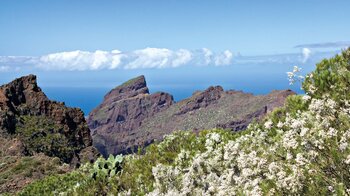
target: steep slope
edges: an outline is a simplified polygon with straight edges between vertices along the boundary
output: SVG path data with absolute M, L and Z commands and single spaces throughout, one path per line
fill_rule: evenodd
M 245 129 L 254 119 L 258 120 L 274 108 L 282 106 L 287 96 L 294 94 L 291 90 L 279 91 L 274 91 L 268 95 L 256 96 L 238 91 L 224 91 L 222 87 L 218 86 L 209 88 L 202 92 L 197 92 L 191 97 L 177 103 L 174 103 L 172 96 L 166 93 L 156 93 L 150 95 L 144 77 L 140 76 L 125 83 L 117 87 L 107 94 L 103 103 L 92 112 L 88 119 L 89 126 L 93 133 L 94 146 L 98 148 L 103 155 L 123 153 L 129 153 L 136 150 L 140 147 L 146 146 L 156 140 L 161 140 L 165 134 L 169 134 L 176 130 L 191 130 L 195 131 L 212 128 L 223 128 L 237 131 Z
M 61 173 L 69 170 L 68 166 L 62 166 L 62 163 L 68 163 L 72 167 L 79 165 L 81 162 L 92 161 L 96 158 L 99 153 L 92 145 L 92 139 L 82 111 L 76 108 L 68 108 L 62 103 L 49 100 L 37 84 L 36 76 L 32 75 L 28 75 L 17 79 L 5 85 L 0 86 L 0 173 L 0 192 L 18 190 L 26 184 L 34 180 L 51 173 Z
M 144 119 L 150 118 L 156 114 L 168 108 L 174 103 L 172 95 L 161 92 L 150 94 L 149 93 L 144 76 L 140 76 L 130 80 L 110 91 L 104 98 L 103 103 L 91 112 L 88 118 L 88 123 L 91 130 L 94 141 L 94 145 L 104 155 L 121 153 L 120 152 L 126 151 L 127 147 L 122 145 L 125 143 L 124 139 L 128 136 L 131 131 L 136 129 L 141 126 Z
M 92 139 L 90 135 L 90 131 L 86 123 L 83 112 L 77 108 L 68 108 L 62 103 L 49 100 L 37 84 L 36 76 L 30 75 L 15 80 L 10 83 L 0 87 L 0 133 L 2 137 L 14 138 L 18 136 L 23 145 L 23 154 L 30 155 L 37 153 L 42 152 L 49 156 L 56 156 L 66 163 L 79 162 L 80 157 L 79 153 L 86 148 L 91 147 L 92 143 Z

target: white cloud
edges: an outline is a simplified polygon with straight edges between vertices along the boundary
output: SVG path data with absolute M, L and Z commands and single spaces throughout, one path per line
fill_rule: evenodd
M 147 68 L 161 67 L 165 67 L 165 65 L 169 59 L 168 59 L 170 55 L 170 50 L 166 49 L 150 48 L 145 48 L 147 49 L 137 50 L 132 52 L 127 56 L 131 59 L 129 63 L 127 63 L 125 67 L 126 69 Z
M 220 66 L 229 65 L 276 64 L 286 64 L 291 65 L 304 63 L 311 64 L 315 63 L 324 58 L 330 57 L 340 51 L 326 52 L 322 52 L 311 50 L 308 48 L 304 48 L 298 53 L 280 54 L 276 54 L 261 56 L 250 56 L 234 55 L 231 51 L 227 50 L 220 53 L 214 52 L 207 48 L 203 48 L 198 50 L 190 50 L 186 49 L 172 50 L 165 48 L 147 48 L 126 52 L 118 50 L 105 51 L 99 50 L 93 52 L 77 50 L 73 51 L 54 53 L 38 57 L 34 56 L 0 56 L 0 72 L 24 70 L 30 71 L 34 69 L 51 70 L 78 71 L 90 70 L 123 69 L 139 69 L 162 68 L 173 68 L 183 66 Z
M 303 48 L 302 51 L 303 58 L 302 62 L 304 63 L 309 59 L 311 54 L 311 50 L 307 48 Z
M 210 64 L 212 61 L 213 52 L 210 50 L 206 48 L 203 48 L 202 51 L 203 51 L 205 64 L 206 65 Z
M 101 51 L 100 50 L 96 51 L 93 55 L 93 62 L 91 68 L 93 70 L 99 69 L 102 66 L 108 63 L 109 60 L 107 56 L 109 55 L 109 53 L 105 51 Z
M 350 47 L 350 41 L 339 41 L 335 42 L 327 42 L 319 43 L 307 44 L 303 44 L 295 46 L 295 48 L 345 48 Z
M 116 68 L 120 63 L 120 59 L 118 59 L 120 54 L 115 51 L 109 52 L 98 50 L 94 52 L 82 51 L 78 50 L 76 51 L 64 52 L 51 54 L 40 57 L 39 61 L 36 66 L 43 69 L 52 70 L 71 70 L 69 71 L 78 70 L 95 70 L 109 68 Z
M 192 57 L 192 53 L 189 51 L 184 49 L 180 49 L 180 50 L 176 52 L 176 57 L 178 57 L 174 59 L 172 63 L 174 67 L 178 67 L 179 66 L 184 65 L 191 61 Z
M 215 65 L 219 66 L 222 65 L 228 65 L 232 63 L 233 53 L 228 50 L 225 51 L 221 54 L 217 56 L 216 55 L 215 61 Z
M 83 51 L 77 50 L 78 51 L 63 52 L 50 54 L 40 57 L 36 67 L 49 70 L 71 70 L 69 71 L 78 70 L 89 70 L 112 69 L 122 68 L 125 69 L 135 69 L 158 68 L 163 68 L 176 67 L 188 65 L 217 65 L 215 66 L 224 65 L 229 65 L 232 61 L 232 52 L 227 50 L 219 54 L 215 54 L 208 49 L 205 48 L 200 51 L 191 51 L 186 49 L 172 50 L 165 48 L 147 48 L 128 52 L 122 52 L 118 50 L 106 51 L 98 50 L 94 52 Z

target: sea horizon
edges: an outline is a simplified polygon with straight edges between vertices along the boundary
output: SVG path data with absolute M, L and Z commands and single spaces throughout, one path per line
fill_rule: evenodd
M 104 96 L 115 87 L 46 87 L 42 87 L 42 89 L 49 99 L 55 101 L 64 102 L 67 106 L 79 108 L 83 111 L 85 116 L 88 116 L 90 112 L 100 104 L 102 103 Z M 257 88 L 253 85 L 247 85 L 246 87 L 235 84 L 219 84 L 207 85 L 205 88 L 205 85 L 188 85 L 187 87 L 183 86 L 182 87 L 162 86 L 148 85 L 149 90 L 151 94 L 157 92 L 165 92 L 171 94 L 176 102 L 178 102 L 187 98 L 191 97 L 194 92 L 198 91 L 202 91 L 206 89 L 211 86 L 216 86 L 218 85 L 223 87 L 225 91 L 232 90 L 238 91 L 242 91 L 245 93 L 251 93 L 254 95 L 264 95 L 269 93 L 275 90 L 285 90 L 289 89 L 293 91 L 298 94 L 302 94 L 305 92 L 300 88 L 300 84 L 289 85 L 287 78 L 284 82 L 282 80 L 280 84 L 286 83 L 283 85 L 278 85 L 278 87 L 271 85 L 267 85 L 262 88 Z M 116 84 L 117 86 L 121 84 Z

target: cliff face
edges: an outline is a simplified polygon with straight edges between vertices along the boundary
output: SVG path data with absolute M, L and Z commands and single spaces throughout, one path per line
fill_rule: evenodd
M 287 96 L 294 94 L 291 90 L 275 91 L 267 95 L 256 96 L 238 91 L 224 91 L 221 86 L 211 87 L 201 92 L 197 92 L 191 97 L 175 104 L 171 95 L 163 92 L 160 93 L 150 94 L 144 77 L 140 76 L 125 83 L 115 88 L 105 96 L 103 103 L 90 113 L 88 120 L 95 146 L 103 155 L 123 153 L 129 153 L 138 149 L 136 148 L 146 146 L 156 140 L 161 140 L 165 134 L 168 134 L 176 130 L 191 130 L 196 131 L 213 128 L 223 128 L 235 131 L 243 130 L 255 119 L 259 120 L 270 111 L 274 108 L 282 106 Z
M 131 131 L 140 127 L 145 119 L 150 118 L 156 114 L 170 107 L 174 103 L 172 95 L 161 92 L 150 94 L 149 93 L 144 76 L 141 76 L 128 81 L 112 90 L 104 97 L 103 103 L 91 112 L 88 118 L 88 122 L 89 126 L 92 131 L 92 135 L 94 139 L 94 146 L 104 155 L 121 153 L 126 151 L 128 147 L 123 145 L 124 138 L 128 136 Z
M 43 153 L 48 156 L 54 157 L 58 157 L 63 161 L 67 163 L 78 164 L 81 159 L 93 159 L 97 152 L 92 147 L 92 139 L 82 111 L 76 108 L 68 108 L 62 103 L 49 100 L 37 84 L 36 76 L 30 75 L 15 80 L 6 85 L 0 86 L 0 137 L 10 139 L 15 139 L 20 147 L 14 152 L 27 156 L 33 155 L 37 153 Z
M 66 173 L 82 163 L 96 159 L 99 154 L 97 150 L 92 146 L 92 139 L 82 111 L 76 108 L 68 108 L 62 103 L 49 100 L 38 86 L 35 75 L 31 75 L 19 78 L 5 85 L 0 86 L 0 180 L 0 194 L 5 192 L 14 193 L 21 189 L 28 184 L 49 175 Z M 69 164 L 61 164 L 64 162 Z

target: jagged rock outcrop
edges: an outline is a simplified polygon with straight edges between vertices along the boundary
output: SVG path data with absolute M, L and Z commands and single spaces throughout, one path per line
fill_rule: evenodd
M 197 109 L 206 107 L 207 106 L 216 102 L 217 102 L 218 98 L 219 100 L 223 91 L 224 91 L 222 87 L 221 86 L 218 86 L 214 87 L 210 87 L 203 92 L 200 92 L 200 91 L 194 94 L 192 99 L 189 100 L 186 104 L 181 107 L 179 112 L 175 114 L 180 115 L 182 115 L 187 113 L 188 112 L 193 111 Z
M 92 136 L 94 141 L 94 145 L 103 155 L 135 152 L 138 147 L 143 147 L 148 145 L 156 140 L 161 140 L 165 134 L 169 134 L 176 130 L 191 130 L 196 131 L 214 128 L 222 128 L 237 131 L 245 129 L 253 120 L 259 120 L 275 107 L 279 107 L 283 105 L 286 97 L 295 93 L 289 90 L 279 91 L 274 91 L 267 95 L 261 95 L 257 96 L 239 91 L 224 91 L 221 86 L 211 87 L 203 91 L 197 91 L 189 98 L 174 104 L 172 96 L 166 93 L 161 93 L 149 94 L 144 76 L 140 76 L 125 83 L 115 88 L 105 96 L 103 103 L 90 113 L 88 120 L 89 127 L 93 132 Z
M 63 161 L 74 165 L 79 163 L 81 159 L 93 159 L 98 153 L 92 147 L 92 140 L 89 129 L 86 123 L 83 112 L 79 109 L 66 107 L 64 103 L 49 100 L 37 84 L 36 75 L 30 75 L 13 80 L 8 84 L 0 86 L 0 137 L 4 138 L 13 139 L 17 142 L 12 148 L 21 152 L 10 152 L 13 154 L 21 154 L 25 156 L 30 156 L 39 153 L 43 153 L 48 156 L 54 157 L 58 157 Z M 90 149 L 88 153 L 85 149 L 87 148 Z M 80 153 L 84 150 L 83 154 Z
M 0 86 L 0 191 L 0 195 L 5 192 L 14 194 L 33 181 L 41 179 L 48 175 L 65 173 L 70 171 L 75 167 L 83 163 L 95 160 L 99 154 L 96 148 L 92 147 L 92 140 L 89 129 L 85 120 L 83 112 L 79 109 L 66 107 L 64 103 L 49 100 L 37 84 L 36 76 L 32 75 L 28 75 L 14 80 L 8 84 Z
M 149 93 L 144 76 L 140 76 L 131 80 L 130 80 L 110 91 L 104 98 L 103 103 L 91 112 L 88 118 L 88 122 L 89 126 L 92 131 L 92 135 L 94 139 L 94 146 L 98 148 L 101 153 L 105 155 L 111 154 L 115 154 L 126 151 L 126 149 L 122 142 L 123 138 L 127 136 L 129 132 L 136 129 L 142 125 L 143 120 L 149 118 L 171 106 L 174 102 L 172 95 L 167 93 L 159 92 L 152 94 Z M 113 137 L 110 137 L 112 133 Z

